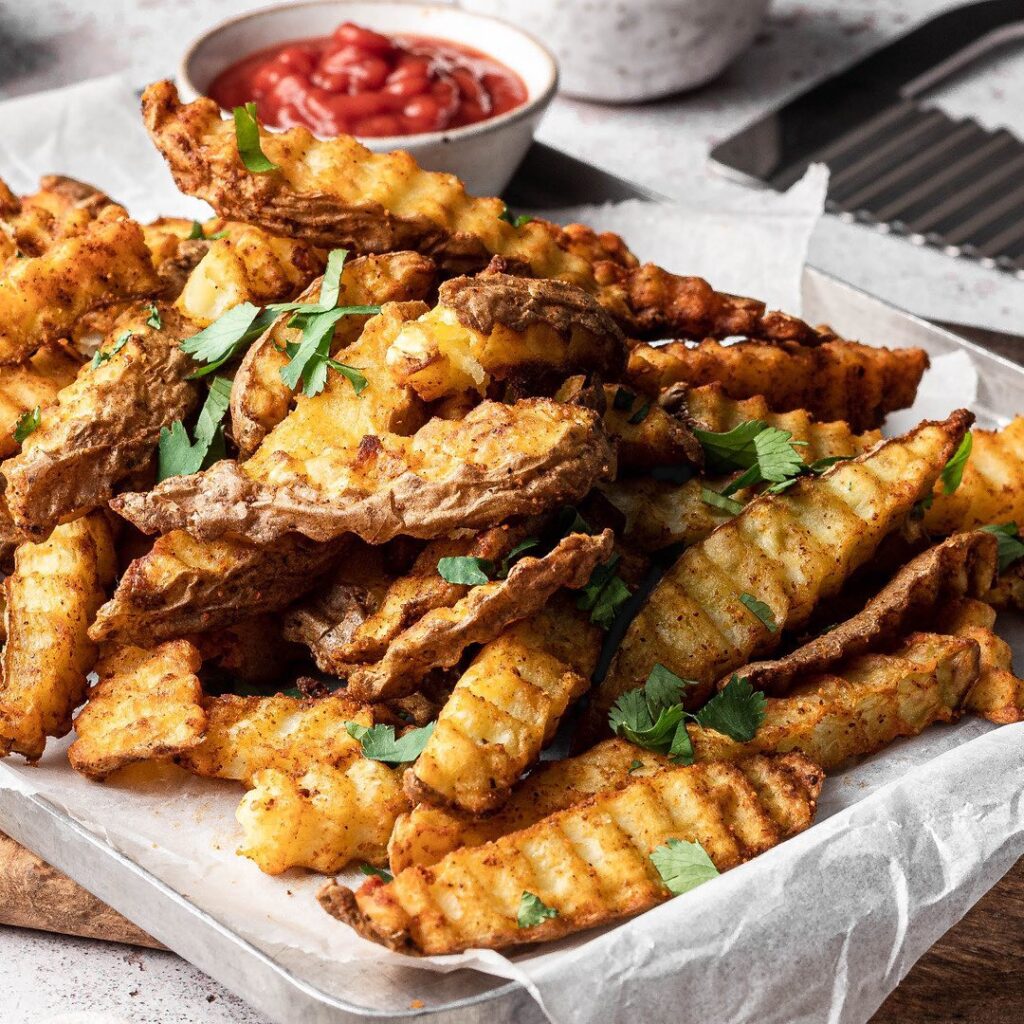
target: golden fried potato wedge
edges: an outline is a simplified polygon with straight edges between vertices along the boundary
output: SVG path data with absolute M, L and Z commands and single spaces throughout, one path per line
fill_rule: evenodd
M 952 494 L 945 494 L 941 486 L 936 487 L 932 505 L 924 514 L 922 526 L 930 535 L 943 535 L 954 531 L 975 529 L 980 526 L 1010 522 L 1024 523 L 1024 416 L 1019 416 L 1001 430 L 974 430 L 972 447 L 960 485 Z
M 0 757 L 15 751 L 34 761 L 42 755 L 47 736 L 61 737 L 70 730 L 73 710 L 83 701 L 87 688 L 86 676 L 95 663 L 96 649 L 86 630 L 104 597 L 104 588 L 112 582 L 117 565 L 109 526 L 101 513 L 95 513 L 57 528 L 46 542 L 21 544 L 15 552 L 15 572 L 5 580 L 6 607 L 5 611 L 6 643 L 3 652 L 3 682 L 0 688 Z
M 567 707 L 587 690 L 600 648 L 600 632 L 588 623 L 584 614 L 559 601 L 512 627 L 483 647 L 456 685 L 419 759 L 405 774 L 406 791 L 413 801 L 447 804 L 476 814 L 494 810 L 506 801 L 516 780 L 539 756 L 543 747 L 551 740 Z
M 965 703 L 965 708 L 997 724 L 1009 724 L 1024 721 L 1024 681 L 1014 674 L 1011 649 L 1007 643 L 993 632 L 997 613 L 986 603 L 969 597 L 949 603 L 940 616 L 937 627 L 976 642 L 980 649 L 980 667 L 977 681 L 968 694 Z
M 544 557 L 524 556 L 511 567 L 506 578 L 477 585 L 450 607 L 432 609 L 392 640 L 383 657 L 374 664 L 354 667 L 318 662 L 322 671 L 347 672 L 347 691 L 358 700 L 376 701 L 405 696 L 415 691 L 421 679 L 433 670 L 449 668 L 456 664 L 468 647 L 494 640 L 505 628 L 540 611 L 560 588 L 577 589 L 586 585 L 596 567 L 612 555 L 613 531 L 607 530 L 596 536 L 580 533 L 568 534 Z
M 1019 561 L 1007 568 L 998 578 L 994 586 L 984 597 L 985 601 L 995 608 L 1002 610 L 1011 609 L 1024 612 L 1024 561 Z
M 140 761 L 168 758 L 200 743 L 206 723 L 206 716 L 202 706 L 202 688 L 197 673 L 201 664 L 200 652 L 186 640 L 175 640 L 150 650 L 134 647 L 117 647 L 104 653 L 96 667 L 98 681 L 89 692 L 87 703 L 75 720 L 76 739 L 68 749 L 68 758 L 74 769 L 94 779 L 102 779 L 123 766 Z
M 251 455 L 271 430 L 287 416 L 294 403 L 295 395 L 281 379 L 280 372 L 287 364 L 286 345 L 297 340 L 297 329 L 286 326 L 291 315 L 284 315 L 248 350 L 234 378 L 231 408 L 232 433 L 243 457 Z M 430 260 L 412 251 L 356 258 L 345 263 L 340 280 L 339 305 L 377 305 L 412 302 L 426 298 L 433 287 L 437 269 Z M 368 320 L 367 316 L 349 315 L 337 323 L 331 346 L 334 358 L 357 340 Z M 383 369 L 383 353 L 365 344 L 346 357 L 362 365 Z M 318 301 L 320 284 L 318 279 L 307 290 L 302 300 Z M 419 316 L 419 307 L 398 307 L 411 316 Z M 375 372 L 374 376 L 379 393 L 381 376 Z
M 971 423 L 972 415 L 961 409 L 943 422 L 925 422 L 904 436 L 886 441 L 853 460 L 839 463 L 820 476 L 804 478 L 780 495 L 763 495 L 699 543 L 687 549 L 663 577 L 629 627 L 607 677 L 596 694 L 591 724 L 602 723 L 611 705 L 623 693 L 642 684 L 657 662 L 681 677 L 702 684 L 691 688 L 692 700 L 698 703 L 708 694 L 711 681 L 739 667 L 755 655 L 775 649 L 783 631 L 800 628 L 821 600 L 837 593 L 850 574 L 871 557 L 883 539 L 931 489 Z
M 888 640 L 905 634 L 913 628 L 934 628 L 937 614 L 949 601 L 965 597 L 981 597 L 987 594 L 995 577 L 997 549 L 996 538 L 989 533 L 975 531 L 955 535 L 918 556 L 905 565 L 858 613 L 780 659 L 749 664 L 741 670 L 755 688 L 780 696 L 788 692 L 794 681 L 823 670 L 845 658 L 878 648 Z
M 261 870 L 274 876 L 296 866 L 324 873 L 335 873 L 354 860 L 380 865 L 386 862 L 386 843 L 397 817 L 409 808 L 397 772 L 381 763 L 360 757 L 339 766 L 314 762 L 298 777 L 271 767 L 257 771 L 235 815 L 245 835 L 239 853 L 253 860 Z
M 726 346 L 709 339 L 692 348 L 680 342 L 657 348 L 639 344 L 630 353 L 628 377 L 639 390 L 653 396 L 669 386 L 680 383 L 695 386 L 719 382 L 726 394 L 737 400 L 762 395 L 770 408 L 779 412 L 802 409 L 820 420 L 843 420 L 856 432 L 879 427 L 888 412 L 912 406 L 920 380 L 929 362 L 923 349 L 885 349 L 839 339 L 812 346 L 745 341 Z
M 718 870 L 723 872 L 774 846 L 786 836 L 807 827 L 813 815 L 822 779 L 821 770 L 799 754 L 775 758 L 756 758 L 734 764 L 714 763 L 667 769 L 554 814 L 525 829 L 482 846 L 454 851 L 429 868 L 415 866 L 402 871 L 389 884 L 372 877 L 355 893 L 335 882 L 323 888 L 319 898 L 325 909 L 370 939 L 400 951 L 427 954 L 450 953 L 473 947 L 500 948 L 557 937 L 636 914 L 666 900 L 671 896 L 649 855 L 671 839 L 700 843 Z M 518 911 L 524 892 L 534 895 L 557 914 L 532 927 L 518 927 Z
M 460 277 L 442 283 L 437 306 L 404 327 L 389 347 L 386 361 L 396 380 L 429 401 L 461 394 L 493 395 L 495 386 L 513 380 L 520 389 L 528 381 L 542 382 L 585 371 L 618 378 L 625 364 L 626 348 L 624 335 L 609 314 L 584 290 L 563 281 L 520 277 L 499 273 L 487 273 L 474 278 Z
M 74 381 L 82 362 L 73 349 L 62 344 L 47 344 L 21 364 L 0 367 L 0 458 L 6 459 L 18 451 L 19 445 L 12 435 L 22 415 L 39 407 L 42 418 L 55 399 L 59 391 Z
M 485 400 L 460 421 L 432 420 L 410 437 L 396 435 L 368 436 L 358 444 L 296 457 L 278 449 L 259 479 L 250 470 L 257 457 L 241 465 L 226 460 L 197 475 L 167 479 L 150 492 L 122 494 L 111 503 L 118 513 L 149 534 L 181 528 L 204 540 L 232 532 L 267 545 L 292 530 L 322 542 L 350 532 L 371 543 L 382 543 L 400 534 L 429 540 L 457 528 L 484 529 L 517 515 L 531 515 L 580 498 L 612 471 L 613 453 L 595 412 L 542 399 L 527 399 L 508 406 Z M 304 445 L 317 445 L 317 438 L 308 438 Z
M 156 293 L 160 287 L 139 225 L 129 219 L 109 222 L 91 222 L 81 233 L 59 242 L 41 256 L 16 260 L 7 265 L 0 280 L 0 365 L 20 363 L 45 343 L 68 335 L 77 320 L 93 309 L 139 296 Z
M 805 754 L 827 771 L 835 770 L 850 758 L 876 752 L 898 737 L 917 735 L 934 722 L 949 722 L 958 718 L 966 696 L 979 678 L 979 647 L 971 638 L 914 632 L 892 652 L 861 655 L 836 665 L 831 673 L 803 678 L 787 697 L 768 699 L 763 723 L 752 740 L 740 743 L 714 730 L 693 726 L 688 730 L 697 760 L 733 760 L 757 753 L 784 753 L 795 750 Z

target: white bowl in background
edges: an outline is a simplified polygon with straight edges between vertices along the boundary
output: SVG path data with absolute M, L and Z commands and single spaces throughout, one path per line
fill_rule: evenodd
M 762 25 L 770 0 L 458 0 L 463 9 L 494 14 L 529 27 L 553 49 L 560 62 L 563 93 L 582 99 L 618 102 L 646 101 L 700 85 L 713 79 L 750 45 Z
M 508 182 L 532 142 L 536 127 L 558 88 L 558 66 L 552 54 L 526 32 L 504 21 L 445 5 L 347 0 L 311 0 L 265 8 L 222 22 L 195 40 L 187 49 L 179 65 L 177 83 L 184 98 L 191 99 L 204 94 L 221 71 L 250 54 L 286 41 L 328 35 L 342 22 L 349 21 L 386 34 L 410 33 L 450 40 L 485 52 L 518 73 L 525 85 L 528 99 L 523 105 L 491 119 L 446 131 L 389 137 L 361 138 L 361 142 L 375 152 L 406 150 L 425 168 L 458 174 L 472 194 L 498 195 Z

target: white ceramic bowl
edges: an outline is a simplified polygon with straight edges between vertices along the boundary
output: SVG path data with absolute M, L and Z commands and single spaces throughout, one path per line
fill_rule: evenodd
M 550 45 L 560 61 L 563 93 L 583 99 L 622 102 L 648 100 L 703 84 L 713 79 L 753 41 L 771 0 L 458 0 L 464 9 L 485 13 L 496 13 L 534 31 Z
M 536 127 L 557 89 L 558 73 L 555 57 L 529 34 L 501 20 L 441 5 L 343 0 L 312 0 L 261 9 L 223 22 L 196 39 L 187 49 L 177 71 L 179 91 L 188 99 L 203 94 L 220 72 L 248 54 L 290 40 L 328 35 L 346 20 L 386 34 L 412 33 L 451 40 L 484 51 L 518 73 L 527 88 L 526 104 L 484 122 L 440 132 L 359 140 L 377 153 L 405 149 L 426 169 L 448 171 L 460 176 L 474 194 L 495 195 L 502 191 L 531 144 Z

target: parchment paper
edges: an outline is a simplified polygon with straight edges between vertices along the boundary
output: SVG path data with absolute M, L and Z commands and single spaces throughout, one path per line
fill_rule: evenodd
M 0 788 L 41 794 L 199 906 L 316 985 L 377 1009 L 405 1010 L 414 997 L 430 1003 L 480 990 L 488 982 L 475 972 L 521 980 L 553 1021 L 779 1022 L 863 1022 L 927 948 L 1024 853 L 1024 725 L 996 729 L 970 717 L 951 727 L 936 727 L 827 780 L 816 826 L 740 869 L 620 926 L 590 932 L 510 958 L 486 950 L 413 961 L 363 941 L 321 912 L 312 897 L 323 879 L 296 871 L 271 879 L 234 853 L 240 835 L 233 817 L 241 787 L 192 778 L 173 768 L 130 770 L 105 785 L 92 784 L 69 770 L 64 754 L 68 740 L 53 744 L 36 768 L 12 758 L 0 763 Z M 824 192 L 824 174 L 814 169 L 788 195 L 752 194 L 739 205 L 708 200 L 675 209 L 635 203 L 578 212 L 596 227 L 621 231 L 640 255 L 679 271 L 703 273 L 719 287 L 764 297 L 773 305 L 799 313 L 799 273 Z M 0 172 L 17 191 L 31 189 L 39 173 L 62 172 L 84 178 L 107 190 L 142 220 L 164 213 L 201 216 L 202 205 L 178 196 L 138 122 L 135 97 L 114 77 L 0 105 Z M 908 422 L 972 401 L 976 376 L 967 356 L 938 359 Z M 1011 621 L 1003 631 L 1024 658 L 1024 630 Z

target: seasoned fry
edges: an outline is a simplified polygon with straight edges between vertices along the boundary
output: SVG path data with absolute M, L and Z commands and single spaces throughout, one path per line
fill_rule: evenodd
M 9 217 L 18 251 L 25 256 L 40 256 L 58 242 L 83 232 L 95 220 L 109 221 L 127 219 L 127 212 L 105 194 L 90 185 L 62 175 L 46 175 L 41 177 L 38 192 L 22 197 Z
M 26 361 L 18 365 L 0 367 L 0 458 L 5 459 L 17 452 L 19 446 L 12 436 L 18 421 L 23 414 L 39 407 L 42 414 L 54 401 L 59 391 L 73 381 L 82 363 L 70 347 L 60 344 L 51 344 L 43 347 Z
M 101 780 L 120 767 L 139 761 L 168 758 L 200 743 L 206 723 L 206 716 L 202 706 L 202 687 L 196 674 L 201 664 L 199 653 L 192 644 L 179 639 L 150 650 L 134 647 L 118 647 L 104 654 L 96 667 L 98 681 L 89 692 L 87 703 L 75 720 L 76 738 L 67 753 L 72 767 L 91 778 Z
M 429 539 L 459 528 L 483 529 L 516 515 L 531 515 L 580 498 L 611 471 L 613 456 L 599 419 L 592 411 L 540 399 L 528 399 L 507 406 L 485 400 L 460 421 L 433 419 L 412 436 L 369 437 L 357 446 L 297 457 L 278 449 L 263 479 L 255 479 L 249 470 L 256 458 L 240 466 L 223 460 L 201 474 L 168 479 L 149 492 L 124 494 L 110 502 L 114 509 L 145 532 L 154 533 L 180 528 L 204 540 L 234 532 L 267 545 L 291 530 L 322 542 L 351 531 L 370 543 L 382 543 L 400 534 Z
M 567 707 L 587 689 L 600 649 L 600 633 L 588 624 L 584 615 L 556 602 L 485 645 L 456 685 L 422 754 L 405 776 L 406 791 L 412 800 L 447 804 L 478 814 L 496 809 L 506 801 L 516 780 L 539 756 L 543 747 L 550 741 Z
M 15 572 L 4 581 L 6 642 L 3 652 L 3 683 L 0 689 L 0 757 L 15 751 L 34 761 L 42 755 L 47 736 L 61 737 L 70 730 L 73 710 L 83 701 L 87 688 L 86 676 L 95 662 L 96 648 L 87 636 L 88 625 L 104 597 L 104 588 L 112 582 L 115 571 L 115 558 L 109 526 L 101 514 L 97 513 L 57 528 L 46 542 L 21 544 L 15 552 Z
M 41 256 L 16 260 L 6 266 L 0 280 L 0 365 L 20 363 L 45 343 L 66 336 L 79 318 L 91 310 L 119 301 L 157 292 L 160 286 L 139 226 L 129 219 L 109 222 L 91 222 L 81 233 L 59 242 Z
M 905 436 L 887 441 L 854 460 L 836 464 L 822 476 L 802 479 L 782 494 L 760 496 L 735 517 L 688 550 L 669 569 L 629 627 L 607 677 L 597 693 L 592 722 L 602 722 L 610 706 L 622 693 L 641 685 L 658 662 L 679 676 L 702 684 L 690 689 L 695 704 L 706 696 L 713 680 L 776 646 L 783 630 L 794 630 L 808 620 L 818 602 L 836 593 L 852 572 L 870 558 L 882 540 L 930 490 L 970 424 L 972 415 L 961 410 L 942 423 L 925 422 Z
M 735 764 L 702 764 L 666 770 L 547 817 L 531 827 L 480 847 L 455 851 L 430 868 L 409 867 L 389 883 L 372 877 L 356 893 L 334 882 L 319 894 L 323 907 L 368 938 L 400 951 L 427 954 L 450 953 L 477 946 L 498 948 L 546 940 L 638 913 L 668 899 L 671 895 L 651 861 L 650 853 L 671 839 L 700 843 L 719 871 L 725 871 L 765 851 L 811 822 L 822 777 L 819 769 L 799 754 L 774 759 L 758 758 Z M 531 893 L 558 914 L 527 930 L 516 925 L 522 893 Z
M 511 567 L 506 578 L 475 586 L 452 606 L 432 609 L 394 639 L 378 663 L 349 669 L 347 689 L 356 699 L 378 701 L 407 695 L 416 689 L 420 679 L 433 670 L 453 667 L 468 647 L 495 639 L 506 627 L 539 612 L 560 588 L 577 589 L 586 585 L 596 567 L 612 555 L 613 533 L 609 530 L 596 537 L 576 532 L 566 536 L 544 557 L 524 556 Z M 346 671 L 343 666 L 318 662 L 323 671 Z
M 1024 681 L 1014 675 L 1012 661 L 1012 652 L 1008 644 L 993 632 L 996 619 L 996 612 L 985 602 L 967 598 L 951 602 L 939 617 L 938 628 L 949 631 L 959 637 L 967 638 L 977 643 L 980 650 L 980 669 L 977 681 L 968 694 L 965 704 L 966 708 L 997 724 L 1009 724 L 1024 721 Z
M 803 409 L 819 420 L 843 420 L 856 432 L 880 427 L 886 413 L 911 406 L 929 357 L 920 349 L 884 349 L 843 340 L 829 340 L 815 347 L 747 341 L 725 346 L 710 338 L 693 348 L 679 342 L 658 348 L 639 344 L 630 353 L 628 377 L 638 389 L 652 396 L 677 383 L 695 386 L 717 383 L 735 400 L 762 395 L 770 408 L 778 412 Z
M 758 662 L 745 666 L 742 671 L 753 687 L 778 696 L 787 693 L 793 681 L 823 670 L 845 658 L 875 649 L 887 639 L 906 634 L 912 628 L 932 628 L 938 611 L 950 600 L 966 597 L 982 597 L 989 591 L 996 572 L 996 538 L 989 533 L 975 532 L 956 535 L 926 551 L 901 568 L 890 582 L 868 601 L 862 611 L 778 660 Z
M 984 595 L 985 601 L 997 609 L 1014 609 L 1018 611 L 1024 611 L 1024 561 L 1020 561 L 1008 567 L 1006 571 L 999 576 L 995 584 L 988 594 Z

